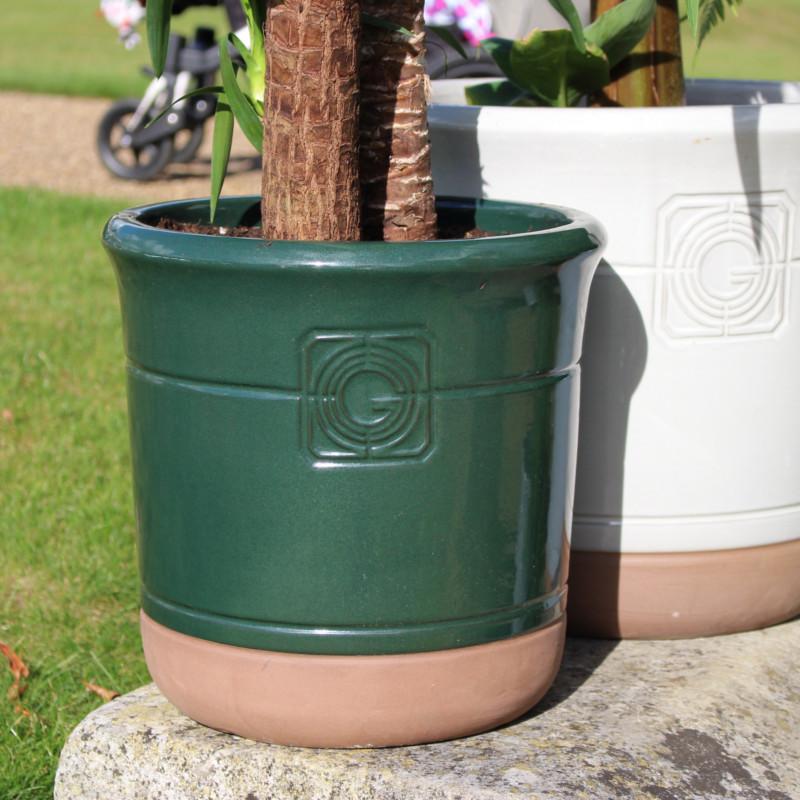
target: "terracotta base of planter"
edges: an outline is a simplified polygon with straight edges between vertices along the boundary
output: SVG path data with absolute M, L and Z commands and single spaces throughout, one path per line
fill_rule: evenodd
M 566 624 L 563 619 L 543 629 L 495 643 L 434 652 L 372 656 L 329 656 L 282 653 L 223 645 L 180 634 L 141 614 L 141 630 L 147 666 L 160 691 L 181 711 L 204 725 L 249 738 L 283 745 L 344 748 L 410 745 L 449 739 L 478 733 L 511 721 L 531 708 L 549 688 L 561 662 Z
M 790 542 L 758 547 L 716 551 L 648 554 L 575 551 L 571 553 L 569 605 L 570 633 L 605 638 L 656 639 L 696 637 L 732 633 L 760 628 L 786 620 L 800 614 L 800 543 L 800 539 Z

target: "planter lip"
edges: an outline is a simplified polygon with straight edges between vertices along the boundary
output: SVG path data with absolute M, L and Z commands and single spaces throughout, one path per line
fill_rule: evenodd
M 161 265 L 167 261 L 191 264 L 193 268 L 219 268 L 250 271 L 325 270 L 411 274 L 470 272 L 486 273 L 557 264 L 585 254 L 603 251 L 607 235 L 600 222 L 586 213 L 559 206 L 490 200 L 440 197 L 436 204 L 441 210 L 506 212 L 520 220 L 541 225 L 541 229 L 495 235 L 483 238 L 394 243 L 369 242 L 266 241 L 261 239 L 214 236 L 160 229 L 145 221 L 179 213 L 207 220 L 208 198 L 197 198 L 144 205 L 122 211 L 110 218 L 103 232 L 103 244 L 111 252 L 155 258 Z M 257 196 L 228 196 L 220 199 L 219 208 L 222 212 L 236 210 L 243 212 L 259 202 Z
M 479 113 L 481 128 L 495 122 L 507 128 L 512 120 L 522 127 L 530 128 L 530 118 L 535 117 L 537 125 L 574 126 L 584 134 L 590 118 L 595 128 L 612 128 L 616 126 L 631 132 L 635 129 L 631 126 L 664 132 L 664 125 L 696 130 L 695 121 L 698 117 L 719 119 L 731 125 L 732 110 L 750 110 L 754 114 L 769 115 L 769 119 L 784 119 L 796 121 L 800 115 L 800 81 L 770 81 L 701 79 L 687 82 L 688 90 L 704 101 L 676 107 L 660 107 L 590 108 L 585 106 L 565 108 L 537 107 L 473 106 L 447 98 L 447 92 L 437 94 L 435 87 L 431 109 L 432 121 L 439 124 L 474 122 Z M 433 82 L 457 88 L 486 81 L 485 79 L 454 79 Z M 750 96 L 749 102 L 739 101 L 729 102 L 724 98 L 726 94 L 734 98 Z M 720 96 L 720 102 L 708 102 L 707 97 Z

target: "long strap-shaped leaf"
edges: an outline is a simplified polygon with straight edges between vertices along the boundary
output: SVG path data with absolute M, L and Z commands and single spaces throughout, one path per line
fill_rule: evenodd
M 266 8 L 266 3 L 262 0 L 242 0 L 242 4 L 251 34 L 255 33 L 259 36 L 263 31 L 265 22 Z M 253 39 L 253 45 L 256 46 L 257 42 Z
M 149 128 L 165 116 L 175 106 L 179 103 L 185 100 L 196 96 L 200 96 L 210 94 L 220 94 L 224 91 L 222 86 L 208 86 L 198 88 L 190 91 L 173 101 L 156 116 L 146 123 L 145 128 Z
M 148 0 L 146 7 L 146 23 L 148 43 L 153 68 L 157 77 L 161 76 L 164 70 L 169 39 L 173 0 Z
M 227 100 L 240 127 L 247 138 L 260 153 L 263 145 L 263 123 L 253 106 L 242 91 L 237 81 L 235 71 L 227 47 L 227 39 L 220 43 L 220 73 Z
M 226 176 L 232 144 L 234 116 L 225 94 L 221 94 L 218 99 L 215 117 L 212 145 L 211 167 L 210 220 L 213 224 L 222 187 Z
M 247 17 L 250 39 L 250 57 L 247 68 L 251 97 L 257 101 L 257 109 L 260 105 L 263 113 L 263 99 L 265 92 L 266 70 L 266 56 L 264 42 L 264 34 L 266 7 L 264 0 L 241 0 Z
M 586 48 L 582 22 L 575 6 L 572 0 L 549 0 L 550 4 L 568 23 L 576 47 L 581 53 L 585 52 Z

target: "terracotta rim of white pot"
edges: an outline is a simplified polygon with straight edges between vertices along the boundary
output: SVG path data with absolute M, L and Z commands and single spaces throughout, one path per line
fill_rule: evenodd
M 615 553 L 591 551 L 573 551 L 571 555 L 569 605 L 570 633 L 606 638 L 651 639 L 683 638 L 733 633 L 756 629 L 788 620 L 800 614 L 800 538 L 790 542 L 739 549 L 698 552 L 666 553 Z

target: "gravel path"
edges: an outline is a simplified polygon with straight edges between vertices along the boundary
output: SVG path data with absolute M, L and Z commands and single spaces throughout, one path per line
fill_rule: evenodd
M 0 92 L 0 185 L 38 187 L 74 194 L 122 198 L 127 200 L 145 202 L 208 195 L 211 125 L 207 123 L 205 141 L 196 161 L 188 165 L 170 164 L 164 179 L 147 182 L 126 181 L 111 175 L 103 166 L 95 150 L 95 139 L 98 122 L 110 104 L 110 100 Z M 222 192 L 226 194 L 258 194 L 260 190 L 260 173 L 254 161 L 252 146 L 237 132 L 232 152 L 231 169 Z

